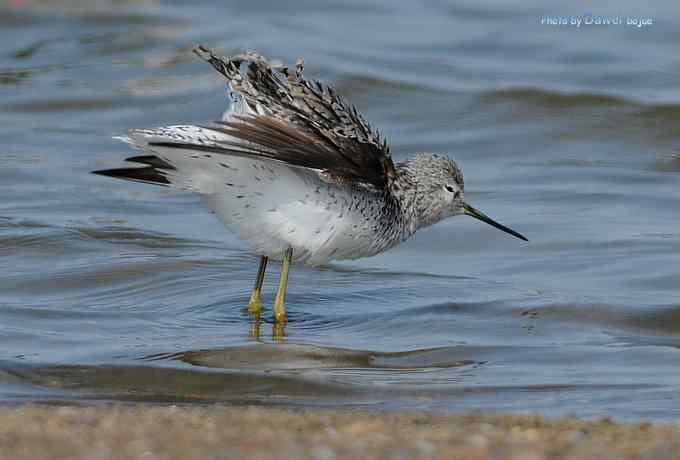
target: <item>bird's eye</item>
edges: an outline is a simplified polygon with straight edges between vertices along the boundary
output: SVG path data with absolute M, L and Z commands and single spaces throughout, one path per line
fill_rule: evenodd
M 445 189 L 448 191 L 452 193 L 454 192 L 454 188 L 452 186 L 448 185 L 447 186 L 446 184 Z

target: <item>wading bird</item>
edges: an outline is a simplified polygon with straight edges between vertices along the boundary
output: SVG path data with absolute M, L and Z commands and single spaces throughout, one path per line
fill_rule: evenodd
M 387 143 L 363 118 L 355 108 L 329 86 L 303 77 L 303 61 L 299 59 L 294 69 L 274 66 L 259 54 L 249 53 L 226 58 L 220 57 L 200 45 L 193 51 L 212 65 L 228 82 L 232 104 L 221 120 L 211 124 L 175 126 L 134 130 L 124 139 L 145 154 L 126 159 L 144 166 L 94 171 L 105 176 L 173 187 L 198 193 L 226 226 L 250 244 L 252 251 L 260 256 L 259 268 L 248 308 L 250 313 L 259 316 L 262 310 L 261 289 L 268 259 L 282 262 L 280 281 L 273 308 L 274 318 L 277 323 L 286 323 L 285 301 L 290 265 L 295 262 L 317 265 L 336 259 L 354 259 L 378 254 L 402 242 L 419 230 L 451 216 L 467 214 L 525 241 L 524 236 L 498 223 L 465 202 L 463 174 L 456 163 L 446 156 L 421 153 L 403 162 L 394 164 Z

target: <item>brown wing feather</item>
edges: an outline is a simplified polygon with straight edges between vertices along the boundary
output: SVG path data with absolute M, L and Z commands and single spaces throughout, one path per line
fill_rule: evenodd
M 321 170 L 328 176 L 340 180 L 368 183 L 379 188 L 386 186 L 386 170 L 390 167 L 380 162 L 386 160 L 374 150 L 375 146 L 371 144 L 361 143 L 351 139 L 344 139 L 337 145 L 320 136 L 301 130 L 296 126 L 269 116 L 240 116 L 230 121 L 222 122 L 222 126 L 214 128 L 234 138 L 254 144 L 257 155 L 298 166 Z

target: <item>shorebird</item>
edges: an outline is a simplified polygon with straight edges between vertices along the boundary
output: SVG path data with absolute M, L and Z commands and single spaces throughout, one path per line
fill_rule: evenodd
M 146 154 L 125 159 L 143 166 L 93 171 L 101 175 L 177 188 L 197 192 L 228 229 L 238 234 L 261 259 L 247 310 L 258 318 L 262 311 L 261 290 L 268 260 L 282 261 L 280 280 L 273 307 L 274 320 L 281 324 L 286 322 L 285 300 L 290 267 L 293 262 L 318 265 L 334 260 L 373 256 L 395 246 L 423 228 L 455 215 L 469 215 L 525 241 L 524 236 L 497 222 L 465 202 L 463 174 L 458 165 L 446 155 L 421 153 L 403 162 L 393 163 L 388 144 L 377 130 L 372 129 L 356 109 L 329 86 L 303 76 L 304 61 L 300 58 L 293 69 L 274 65 L 261 55 L 250 53 L 221 58 L 207 48 L 198 45 L 193 51 L 227 79 L 231 106 L 218 122 L 133 130 L 123 139 Z

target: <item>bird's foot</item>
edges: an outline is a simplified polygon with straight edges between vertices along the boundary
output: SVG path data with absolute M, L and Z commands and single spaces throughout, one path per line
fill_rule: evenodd
M 284 340 L 286 334 L 285 333 L 285 323 L 279 322 L 272 324 L 272 338 L 274 342 L 278 343 L 282 343 Z
M 261 340 L 261 322 L 258 317 L 250 326 L 249 335 L 250 338 L 258 342 L 262 341 Z

